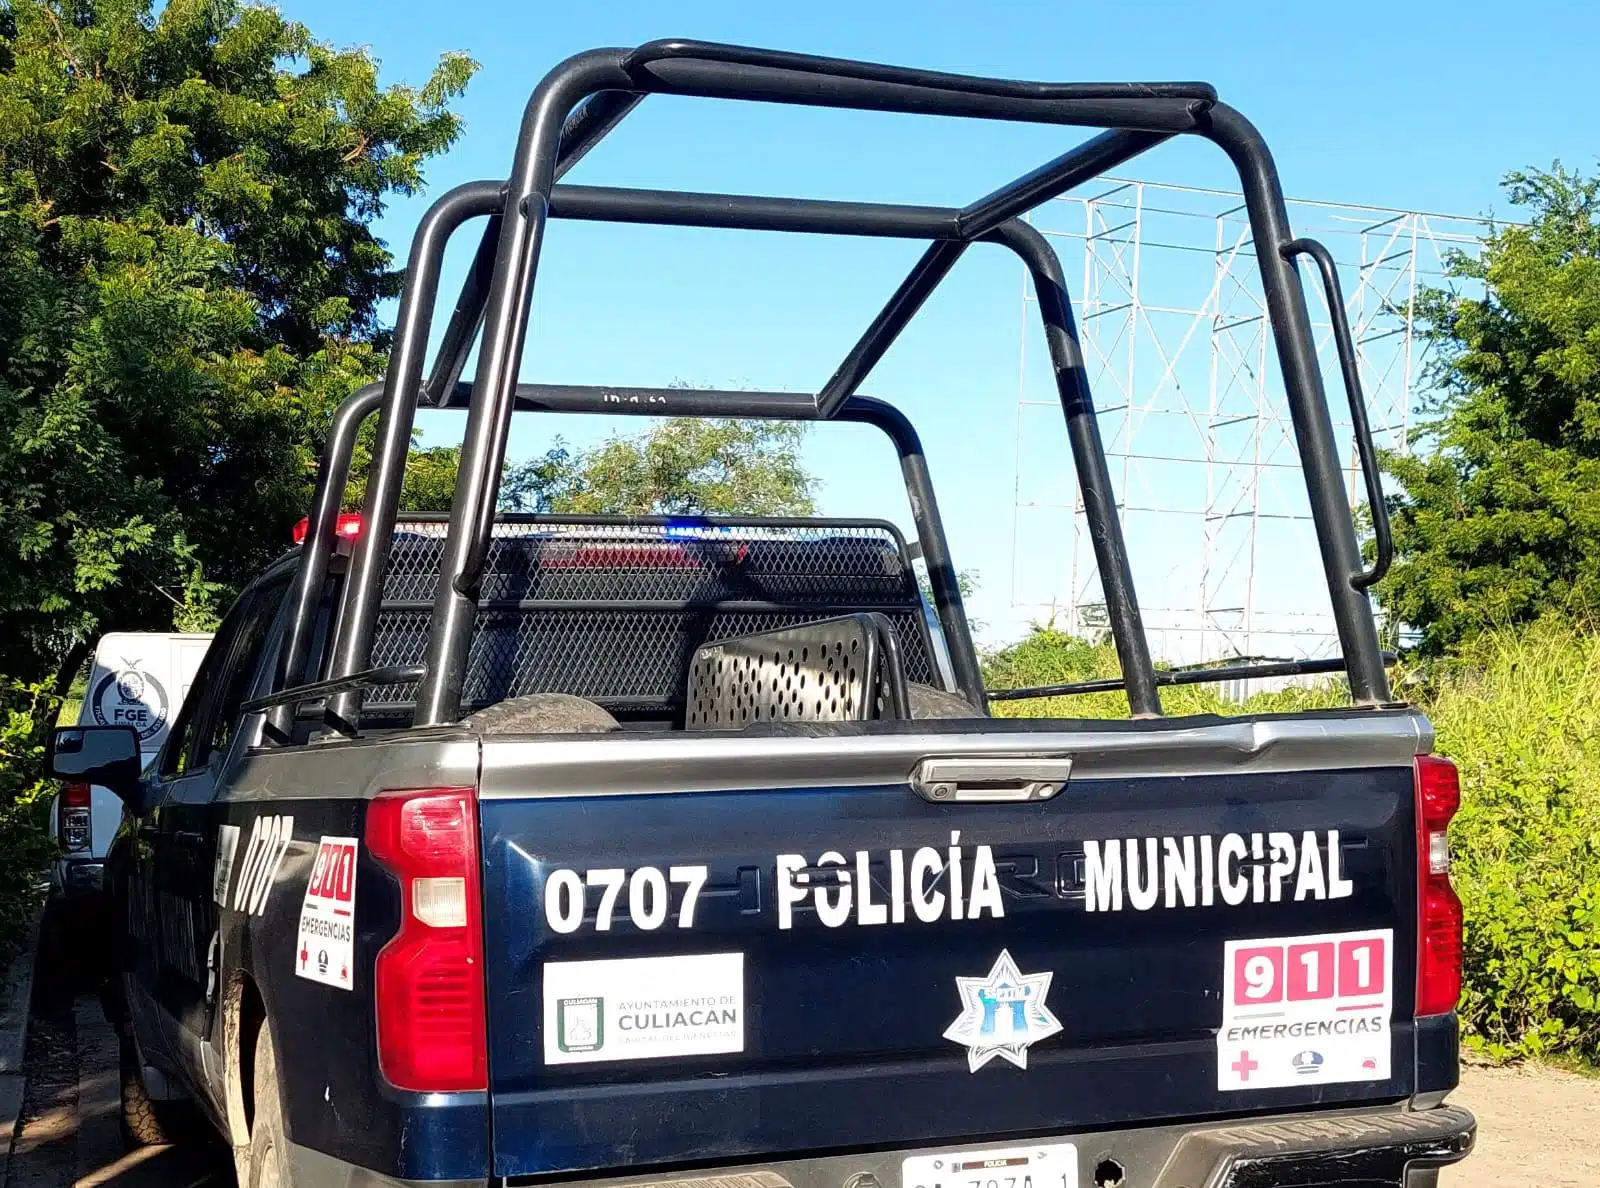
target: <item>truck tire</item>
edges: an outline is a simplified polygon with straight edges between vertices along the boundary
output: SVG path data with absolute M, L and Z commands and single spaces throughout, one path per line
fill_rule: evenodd
M 254 1113 L 249 1154 L 249 1179 L 244 1188 L 293 1188 L 292 1171 L 288 1162 L 288 1149 L 284 1134 L 283 1119 L 275 1056 L 269 1027 L 264 1021 L 256 1037 L 254 1068 Z
M 172 1140 L 166 1111 L 161 1108 L 167 1103 L 158 1103 L 150 1097 L 145 1087 L 137 1048 L 131 1036 L 123 1035 L 119 1047 L 120 1099 L 121 1127 L 125 1142 L 131 1147 L 168 1145 Z

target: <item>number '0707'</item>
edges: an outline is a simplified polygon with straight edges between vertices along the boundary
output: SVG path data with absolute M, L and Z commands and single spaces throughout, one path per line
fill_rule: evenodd
M 684 887 L 677 911 L 677 928 L 692 928 L 698 899 L 708 875 L 706 866 L 671 866 L 665 871 L 649 865 L 629 872 L 621 868 L 592 869 L 583 872 L 567 869 L 556 870 L 549 875 L 544 886 L 544 915 L 551 930 L 567 935 L 581 929 L 589 912 L 589 892 L 597 892 L 593 922 L 596 931 L 609 931 L 622 911 L 639 930 L 653 931 L 666 924 L 671 910 L 669 884 Z M 626 888 L 626 902 L 621 903 Z

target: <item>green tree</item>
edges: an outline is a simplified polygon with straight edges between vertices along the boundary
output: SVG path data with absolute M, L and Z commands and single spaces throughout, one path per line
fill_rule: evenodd
M 598 447 L 572 455 L 561 443 L 542 457 L 510 470 L 504 485 L 506 506 L 511 509 L 586 514 L 687 514 L 810 515 L 815 510 L 811 494 L 815 482 L 799 460 L 805 426 L 793 422 L 716 420 L 687 418 L 666 420 L 648 432 L 633 437 L 614 437 Z
M 408 457 L 401 498 L 401 507 L 413 511 L 448 511 L 452 501 L 460 454 L 460 446 L 413 449 Z M 359 510 L 364 500 L 365 489 L 364 482 L 353 485 L 346 502 L 352 510 Z
M 1392 505 L 1398 562 L 1378 592 L 1389 617 L 1421 630 L 1425 649 L 1439 653 L 1491 627 L 1527 621 L 1553 610 L 1588 613 L 1600 607 L 1600 206 L 1600 180 L 1564 170 L 1558 162 L 1552 170 L 1511 173 L 1504 182 L 1510 202 L 1531 216 L 1526 224 L 1500 226 L 1486 239 L 1479 259 L 1457 254 L 1447 266 L 1451 277 L 1481 286 L 1481 295 L 1465 295 L 1457 288 L 1425 292 L 1417 308 L 1439 352 L 1433 375 L 1440 395 L 1418 437 L 1415 455 L 1385 457 L 1386 468 L 1404 490 Z
M 684 418 L 665 420 L 642 434 L 614 437 L 595 447 L 575 453 L 559 440 L 544 455 L 505 469 L 500 506 L 514 512 L 626 515 L 666 514 L 703 515 L 728 514 L 799 516 L 814 514 L 814 481 L 799 457 L 805 426 L 794 422 L 716 420 Z M 453 446 L 411 451 L 401 502 L 411 511 L 449 510 L 460 451 Z
M 276 552 L 305 505 L 330 411 L 350 390 L 382 373 L 387 345 L 377 306 L 399 289 L 390 254 L 370 226 L 390 195 L 416 192 L 425 162 L 451 145 L 461 124 L 448 107 L 475 69 L 463 54 L 447 54 L 422 88 L 378 85 L 378 65 L 365 50 L 335 51 L 272 9 L 222 0 L 55 0 L 0 0 L 0 672 L 28 683 L 72 668 L 73 654 L 105 629 L 164 629 L 177 615 L 192 626 Z

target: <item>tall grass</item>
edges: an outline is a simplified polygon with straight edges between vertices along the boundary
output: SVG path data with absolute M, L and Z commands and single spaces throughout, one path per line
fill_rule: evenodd
M 1600 634 L 1579 631 L 1558 621 L 1544 621 L 1526 630 L 1489 635 L 1435 672 L 1417 674 L 1416 691 L 1436 728 L 1438 749 L 1456 760 L 1462 773 L 1463 806 L 1451 834 L 1457 860 L 1454 879 L 1466 909 L 1467 961 L 1463 1014 L 1476 1044 L 1495 1057 L 1570 1053 L 1600 1061 Z
M 985 656 L 984 672 L 989 688 L 1023 687 L 1065 683 L 1117 676 L 1120 672 L 1116 652 L 1110 643 L 1091 643 L 1046 626 L 1039 626 L 1021 642 Z M 1208 714 L 1277 713 L 1335 707 L 1349 703 L 1342 684 L 1331 680 L 1257 695 L 1241 703 L 1224 698 L 1215 685 L 1172 686 L 1161 690 L 1162 707 L 1168 716 Z M 1126 718 L 1129 711 L 1125 693 L 1119 692 L 996 703 L 993 710 L 1001 717 L 1038 717 Z
M 1600 632 L 1549 619 L 1523 629 L 1486 635 L 1450 660 L 1398 671 L 1396 694 L 1418 703 L 1436 727 L 1436 749 L 1458 761 L 1464 802 L 1452 830 L 1456 882 L 1466 913 L 1465 987 L 1461 1011 L 1469 1045 L 1497 1058 L 1563 1053 L 1600 1062 Z M 1117 675 L 1115 651 L 1042 627 L 1024 640 L 985 658 L 990 687 L 1046 684 Z M 1329 681 L 1232 702 L 1204 685 L 1162 690 L 1168 715 L 1284 712 L 1349 704 L 1341 682 Z M 1006 716 L 1126 717 L 1126 699 L 1118 693 L 995 705 Z

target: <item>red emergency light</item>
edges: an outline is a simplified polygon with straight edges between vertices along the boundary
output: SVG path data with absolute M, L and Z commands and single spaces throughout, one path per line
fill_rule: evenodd
M 355 538 L 361 533 L 361 518 L 359 513 L 341 513 L 336 520 L 335 535 L 341 538 Z M 295 526 L 292 533 L 292 542 L 297 545 L 304 543 L 309 531 L 309 518 L 302 518 Z

